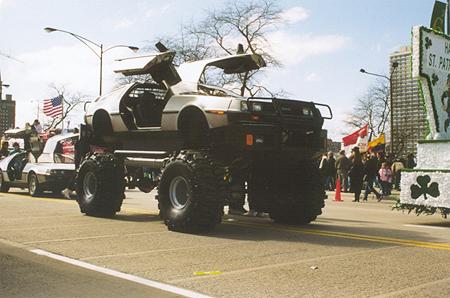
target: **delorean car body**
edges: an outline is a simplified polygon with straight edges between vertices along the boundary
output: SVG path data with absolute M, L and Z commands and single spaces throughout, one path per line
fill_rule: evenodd
M 206 85 L 204 79 L 205 70 L 209 67 L 215 67 L 227 74 L 240 73 L 257 69 L 266 66 L 262 56 L 254 54 L 238 54 L 225 57 L 180 64 L 177 69 L 172 62 L 175 52 L 165 52 L 152 55 L 119 60 L 117 72 L 126 75 L 150 74 L 156 83 L 133 83 L 121 86 L 106 95 L 99 97 L 93 102 L 87 105 L 85 111 L 85 123 L 93 129 L 94 133 L 101 135 L 125 132 L 129 131 L 150 130 L 167 132 L 180 130 L 183 115 L 193 111 L 205 117 L 207 125 L 211 129 L 228 125 L 229 120 L 226 114 L 233 111 L 240 112 L 248 100 L 231 91 L 220 87 Z
M 6 192 L 12 187 L 28 188 L 29 194 L 33 196 L 39 195 L 44 191 L 51 191 L 58 194 L 62 189 L 67 187 L 74 173 L 75 168 L 73 152 L 69 153 L 63 151 L 64 146 L 71 148 L 71 152 L 78 137 L 78 134 L 72 134 L 57 135 L 48 139 L 36 162 L 32 154 L 24 151 L 13 153 L 0 161 L 0 192 Z M 6 135 L 9 135 L 7 130 Z

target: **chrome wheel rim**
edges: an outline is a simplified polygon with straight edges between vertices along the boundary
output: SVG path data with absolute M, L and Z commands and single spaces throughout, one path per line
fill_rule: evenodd
M 176 176 L 171 182 L 169 186 L 169 195 L 170 201 L 173 207 L 177 209 L 183 209 L 187 205 L 191 195 L 191 191 L 190 186 L 188 182 L 185 178 L 181 176 Z
M 83 183 L 83 188 L 84 196 L 87 201 L 91 201 L 94 197 L 96 193 L 97 189 L 97 179 L 95 175 L 91 172 L 89 172 L 84 176 Z
M 30 194 L 35 194 L 37 186 L 37 184 L 36 177 L 33 175 L 30 176 L 29 186 Z

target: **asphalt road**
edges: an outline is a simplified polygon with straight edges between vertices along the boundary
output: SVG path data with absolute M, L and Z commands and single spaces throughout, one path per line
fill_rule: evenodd
M 31 293 L 45 295 L 43 284 L 50 285 L 52 289 L 45 296 L 71 296 L 96 297 L 106 293 L 132 297 L 139 296 L 146 286 L 125 281 L 123 285 L 109 280 L 121 278 L 104 276 L 100 273 L 77 267 L 27 252 L 39 250 L 54 255 L 66 257 L 70 260 L 131 275 L 146 281 L 155 281 L 215 297 L 411 297 L 450 297 L 450 221 L 437 216 L 419 217 L 391 211 L 392 202 L 352 203 L 350 197 L 344 196 L 344 203 L 339 203 L 328 200 L 322 216 L 314 223 L 304 227 L 285 226 L 272 223 L 268 218 L 255 218 L 240 216 L 226 216 L 223 221 L 213 232 L 197 235 L 169 232 L 159 219 L 153 195 L 131 191 L 127 193 L 122 212 L 112 219 L 88 217 L 80 214 L 76 202 L 58 198 L 32 198 L 13 189 L 13 193 L 0 194 L 0 240 L 3 244 L 0 248 L 0 296 L 27 296 Z M 57 286 L 67 284 L 69 289 L 84 291 L 81 296 L 75 292 L 58 292 Z M 92 287 L 91 274 L 103 281 Z M 162 296 L 163 291 L 148 297 Z M 129 294 L 122 295 L 121 289 Z
M 176 295 L 154 288 L 148 287 L 125 280 L 78 267 L 74 266 L 32 253 L 19 247 L 0 243 L 0 263 L 1 267 L 0 282 L 0 296 L 5 297 L 128 297 L 131 292 L 133 297 L 180 297 Z

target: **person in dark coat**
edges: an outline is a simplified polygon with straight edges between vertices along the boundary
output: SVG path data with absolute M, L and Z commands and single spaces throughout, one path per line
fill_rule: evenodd
M 325 169 L 325 188 L 331 191 L 332 191 L 336 188 L 335 187 L 336 170 L 335 163 L 336 161 L 334 157 L 333 152 L 329 151 L 327 155 L 327 158 L 324 165 Z
M 352 150 L 351 160 L 352 162 L 349 172 L 350 182 L 350 191 L 354 193 L 354 198 L 353 202 L 359 202 L 360 198 L 361 191 L 363 186 L 364 168 L 364 166 L 362 162 L 362 158 L 358 147 L 354 147 Z
M 407 155 L 407 157 L 406 168 L 407 168 L 411 169 L 416 167 L 416 163 L 415 161 L 414 154 L 411 153 Z
M 379 170 L 378 165 L 378 161 L 377 157 L 373 154 L 371 154 L 365 165 L 365 179 L 364 179 L 366 183 L 365 191 L 363 201 L 367 201 L 369 193 L 373 192 L 377 198 L 379 202 L 381 198 L 381 194 L 374 188 L 374 184 L 378 176 L 378 172 Z
M 8 156 L 9 154 L 9 143 L 7 141 L 3 141 L 1 146 L 0 153 L 0 159 L 2 159 Z

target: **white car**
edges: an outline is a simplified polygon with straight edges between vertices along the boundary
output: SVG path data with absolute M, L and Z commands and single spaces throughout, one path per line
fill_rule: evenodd
M 62 189 L 66 188 L 72 179 L 75 171 L 74 156 L 74 146 L 79 134 L 66 134 L 64 135 L 57 135 L 48 139 L 41 153 L 36 161 L 31 153 L 24 151 L 11 154 L 0 161 L 0 192 L 8 192 L 10 187 L 28 188 L 29 194 L 33 196 L 38 196 L 44 191 L 51 191 L 55 193 L 60 193 Z

